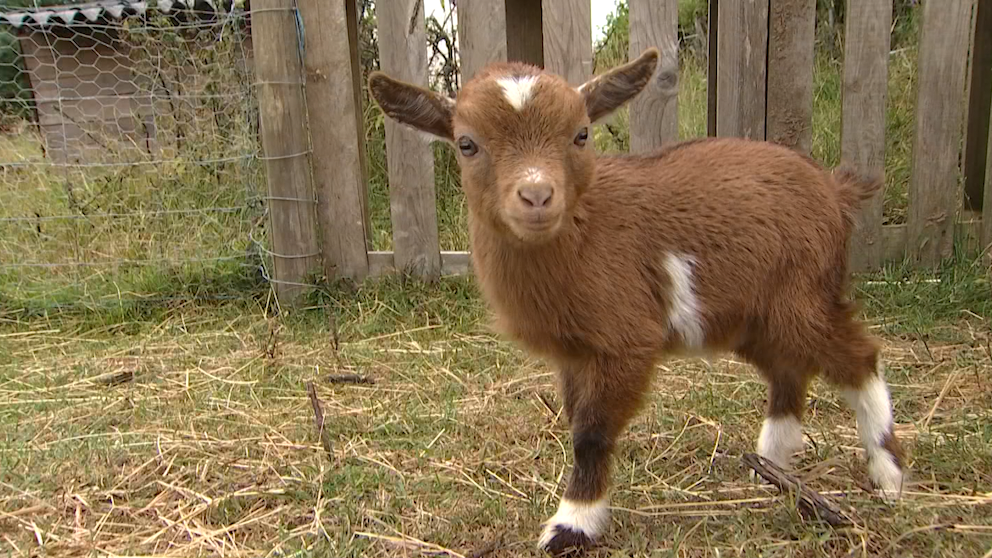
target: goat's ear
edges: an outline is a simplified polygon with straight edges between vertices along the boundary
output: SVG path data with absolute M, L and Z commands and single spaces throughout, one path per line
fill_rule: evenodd
M 658 66 L 660 54 L 656 48 L 650 48 L 640 55 L 637 59 L 597 77 L 593 78 L 578 88 L 579 92 L 583 95 L 590 120 L 594 123 L 601 120 L 635 97 L 648 85 Z
M 369 87 L 372 95 L 383 110 L 385 114 L 399 122 L 447 141 L 453 141 L 453 130 L 454 100 L 420 87 L 391 78 L 382 72 L 376 71 L 369 76 Z

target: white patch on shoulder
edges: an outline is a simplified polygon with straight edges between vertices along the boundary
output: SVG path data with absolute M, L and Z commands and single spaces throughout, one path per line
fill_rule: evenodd
M 692 268 L 695 262 L 691 257 L 667 254 L 664 263 L 672 283 L 670 298 L 670 307 L 668 319 L 670 326 L 681 335 L 687 348 L 701 348 L 704 343 L 704 336 L 700 313 L 700 306 L 694 290 Z
M 530 76 L 508 77 L 499 78 L 495 81 L 502 88 L 505 98 L 515 110 L 520 111 L 530 99 L 533 93 L 532 89 L 539 76 L 535 75 Z
M 798 419 L 790 415 L 765 418 L 757 443 L 757 453 L 767 459 L 784 468 L 789 466 L 793 454 L 803 449 L 802 427 Z
M 539 548 L 545 548 L 559 532 L 559 526 L 582 533 L 594 540 L 604 533 L 609 522 L 609 511 L 606 498 L 590 503 L 575 502 L 562 498 L 557 513 L 546 522 L 538 544 Z

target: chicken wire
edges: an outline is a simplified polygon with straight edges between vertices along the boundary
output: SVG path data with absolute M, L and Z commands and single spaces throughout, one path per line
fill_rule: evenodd
M 248 17 L 244 6 L 162 1 L 155 3 L 120 1 L 52 7 L 31 0 L 26 9 L 0 1 L 0 311 L 48 306 L 118 304 L 122 301 L 231 296 L 264 282 L 265 182 L 259 148 Z

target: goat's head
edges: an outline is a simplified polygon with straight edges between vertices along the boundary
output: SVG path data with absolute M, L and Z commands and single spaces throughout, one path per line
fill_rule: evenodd
M 633 61 L 595 78 L 575 89 L 557 75 L 542 72 L 539 68 L 521 63 L 496 63 L 485 68 L 463 86 L 455 100 L 414 85 L 395 80 L 380 72 L 372 73 L 369 81 L 371 93 L 387 115 L 395 120 L 453 144 L 457 152 L 462 173 L 462 183 L 470 209 L 476 217 L 526 243 L 541 243 L 553 238 L 571 214 L 577 201 L 594 177 L 595 158 L 591 142 L 591 124 L 601 120 L 639 94 L 651 80 L 659 62 L 659 51 L 652 48 Z

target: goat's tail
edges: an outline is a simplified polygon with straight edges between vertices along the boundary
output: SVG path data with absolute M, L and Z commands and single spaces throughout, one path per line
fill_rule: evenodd
M 869 174 L 859 171 L 848 165 L 843 164 L 832 171 L 832 178 L 835 184 L 842 211 L 847 222 L 848 230 L 852 229 L 856 221 L 856 216 L 863 202 L 873 197 L 881 188 L 883 184 L 883 178 L 877 174 Z

